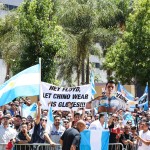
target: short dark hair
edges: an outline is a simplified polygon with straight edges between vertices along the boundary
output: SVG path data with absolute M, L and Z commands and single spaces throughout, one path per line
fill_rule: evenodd
M 54 117 L 54 121 L 55 119 L 55 118 L 60 117 L 58 118 L 62 118 L 58 115 L 57 115 L 55 116 Z
M 99 119 L 105 115 L 102 113 L 99 114 Z
M 132 130 L 136 130 L 136 126 L 132 126 L 131 129 Z
M 45 111 L 49 112 L 48 111 L 48 109 L 43 109 L 42 112 Z
M 81 116 L 80 113 L 76 112 L 74 115 L 74 117 L 78 115 Z
M 14 117 L 22 119 L 23 118 L 19 115 L 17 115 Z
M 115 82 L 111 80 L 107 82 L 106 85 L 106 86 L 110 83 L 111 84 L 115 84 Z

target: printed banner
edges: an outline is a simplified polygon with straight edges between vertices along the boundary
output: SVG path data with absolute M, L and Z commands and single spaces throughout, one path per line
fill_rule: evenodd
M 102 93 L 102 96 L 98 97 L 97 99 L 93 100 L 91 106 L 92 104 L 92 108 L 95 108 L 99 113 L 102 112 L 109 112 L 113 113 L 120 109 L 125 110 L 126 110 L 127 106 L 126 104 L 127 102 L 126 98 L 122 95 L 123 94 L 119 92 L 115 92 L 109 97 L 107 97 L 105 93 Z
M 41 95 L 40 100 L 41 98 L 42 107 L 43 109 L 47 109 L 49 108 L 48 106 L 51 101 L 51 106 L 53 110 L 69 110 L 69 107 L 71 107 L 75 110 L 79 107 L 85 107 L 86 103 L 87 102 L 91 100 L 91 86 L 90 84 L 81 86 L 73 87 L 59 87 L 48 83 L 42 82 L 41 85 Z

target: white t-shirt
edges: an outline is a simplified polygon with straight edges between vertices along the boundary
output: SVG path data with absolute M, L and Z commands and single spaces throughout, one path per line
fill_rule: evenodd
M 92 130 L 104 130 L 104 129 L 101 124 L 99 120 L 95 120 L 97 121 L 92 122 L 90 125 L 89 129 Z
M 4 128 L 2 124 L 0 127 L 0 143 L 6 143 L 6 145 L 9 141 L 10 143 L 10 140 L 15 138 L 17 134 L 16 130 L 10 127 Z M 2 144 L 1 146 L 0 144 L 0 150 L 4 149 L 3 148 Z
M 144 134 L 142 129 L 140 132 L 139 130 L 139 135 L 141 138 L 145 140 L 149 140 L 150 142 L 150 131 L 149 130 L 146 132 Z M 138 150 L 150 150 L 150 144 L 149 146 L 144 144 L 143 142 L 139 141 L 138 144 Z
M 58 131 L 56 128 L 54 124 L 53 124 L 49 126 L 50 127 L 46 129 L 46 131 L 49 135 L 52 141 L 58 144 L 59 144 L 60 137 L 61 137 L 65 130 L 65 128 L 61 125 L 60 124 Z

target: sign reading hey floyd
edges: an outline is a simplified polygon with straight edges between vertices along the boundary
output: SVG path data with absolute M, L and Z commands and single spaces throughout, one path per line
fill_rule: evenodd
M 59 87 L 48 83 L 42 82 L 41 85 L 41 98 L 42 108 L 45 109 L 49 109 L 48 105 L 50 102 L 53 109 L 54 110 L 69 110 L 69 107 L 71 107 L 75 110 L 80 107 L 85 107 L 86 103 L 87 102 L 91 100 L 91 86 L 90 84 L 81 86 L 73 87 Z

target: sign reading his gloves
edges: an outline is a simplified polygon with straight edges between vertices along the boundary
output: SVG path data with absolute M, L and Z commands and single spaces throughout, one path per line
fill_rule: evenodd
M 44 109 L 48 109 L 48 105 L 51 101 L 51 105 L 54 111 L 55 110 L 69 110 L 69 106 L 73 108 L 75 110 L 79 107 L 85 107 L 86 103 L 87 102 L 91 100 L 91 86 L 90 84 L 81 86 L 73 87 L 59 87 L 48 83 L 42 82 L 41 85 L 41 98 L 42 108 Z

